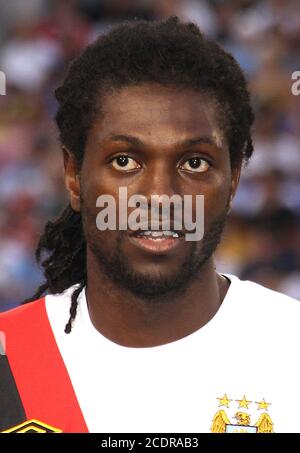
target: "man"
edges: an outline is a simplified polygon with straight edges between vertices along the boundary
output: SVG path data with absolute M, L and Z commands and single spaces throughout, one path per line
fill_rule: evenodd
M 37 258 L 42 261 L 46 280 L 28 304 L 0 316 L 0 330 L 5 334 L 6 354 L 1 357 L 7 378 L 2 384 L 2 399 L 6 399 L 6 410 L 1 413 L 3 431 L 21 422 L 21 427 L 12 430 L 40 429 L 74 432 L 272 432 L 300 430 L 297 408 L 300 403 L 298 384 L 300 373 L 296 358 L 300 342 L 298 323 L 300 308 L 297 301 L 253 283 L 240 281 L 236 276 L 221 276 L 215 270 L 213 257 L 238 184 L 242 165 L 252 154 L 251 128 L 253 120 L 245 79 L 236 61 L 215 43 L 206 39 L 195 25 L 180 23 L 176 17 L 159 23 L 135 22 L 119 26 L 93 43 L 73 62 L 63 83 L 56 91 L 59 107 L 56 119 L 64 152 L 65 181 L 71 203 L 57 220 L 48 223 L 37 250 Z M 170 228 L 163 228 L 161 216 L 159 227 L 154 229 L 148 224 L 142 228 L 98 228 L 97 217 L 99 213 L 98 197 L 104 194 L 114 200 L 118 208 L 120 188 L 125 188 L 128 196 L 142 195 L 150 203 L 152 195 L 193 196 L 192 215 L 197 215 L 195 200 L 198 194 L 204 197 L 204 234 L 201 240 L 186 240 L 187 229 L 176 230 L 174 209 Z

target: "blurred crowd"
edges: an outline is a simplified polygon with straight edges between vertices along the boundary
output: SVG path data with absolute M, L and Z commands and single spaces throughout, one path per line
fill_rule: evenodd
M 77 55 L 81 48 L 115 24 L 125 19 L 138 18 L 154 20 L 177 14 L 181 19 L 196 22 L 202 31 L 220 43 L 235 56 L 246 73 L 252 95 L 256 118 L 254 133 L 255 152 L 251 162 L 245 168 L 222 243 L 217 252 L 217 267 L 219 271 L 236 274 L 244 279 L 250 279 L 287 294 L 300 300 L 300 98 L 291 93 L 291 74 L 300 68 L 300 2 L 296 0 L 50 0 L 11 0 L 0 4 L 0 68 L 6 75 L 6 96 L 0 96 L 0 311 L 16 306 L 25 298 L 30 296 L 42 279 L 42 273 L 35 263 L 34 254 L 38 239 L 47 220 L 56 217 L 67 201 L 62 175 L 62 158 L 53 119 L 57 106 L 52 92 L 60 82 L 69 61 Z

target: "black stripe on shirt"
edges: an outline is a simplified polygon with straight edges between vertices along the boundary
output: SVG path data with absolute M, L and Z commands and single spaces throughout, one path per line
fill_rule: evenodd
M 0 341 L 0 432 L 4 430 L 12 427 L 16 425 L 25 421 L 26 419 L 25 411 L 12 373 L 8 359 L 4 352 L 3 348 Z

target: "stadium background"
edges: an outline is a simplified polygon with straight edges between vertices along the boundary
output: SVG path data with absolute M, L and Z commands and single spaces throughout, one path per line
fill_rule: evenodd
M 300 300 L 300 98 L 291 94 L 291 74 L 300 68 L 300 2 L 291 0 L 98 0 L 12 0 L 0 3 L 0 68 L 7 76 L 6 96 L 0 96 L 0 312 L 16 305 L 31 294 L 43 278 L 35 263 L 34 252 L 38 238 L 47 220 L 56 216 L 67 201 L 62 176 L 62 160 L 53 119 L 56 107 L 52 89 L 59 83 L 69 60 L 78 54 L 81 48 L 113 24 L 128 18 L 161 19 L 174 14 L 198 24 L 202 31 L 219 42 L 234 55 L 246 72 L 253 98 L 256 120 L 254 131 L 255 152 L 252 161 L 244 171 L 223 241 L 217 252 L 217 267 L 219 271 L 234 273 L 243 278 L 256 281 Z

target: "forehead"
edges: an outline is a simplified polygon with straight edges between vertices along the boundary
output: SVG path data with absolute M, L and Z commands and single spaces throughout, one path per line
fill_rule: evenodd
M 102 115 L 101 126 L 99 133 L 104 137 L 114 132 L 123 133 L 129 132 L 151 136 L 174 134 L 201 134 L 213 136 L 218 134 L 220 138 L 222 133 L 218 125 L 216 111 L 216 103 L 205 94 L 191 89 L 180 89 L 173 87 L 166 87 L 154 84 L 146 84 L 142 85 L 125 87 L 114 91 L 103 97 L 102 104 Z

